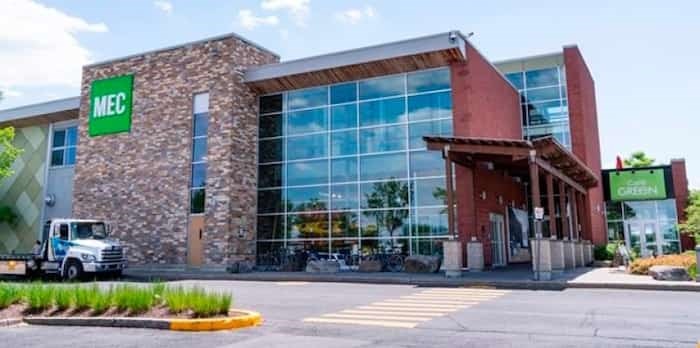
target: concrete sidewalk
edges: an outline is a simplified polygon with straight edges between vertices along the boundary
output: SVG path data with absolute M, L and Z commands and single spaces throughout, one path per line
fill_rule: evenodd
M 422 286 L 443 287 L 478 286 L 512 289 L 561 290 L 568 288 L 595 288 L 683 291 L 700 291 L 700 282 L 657 281 L 648 276 L 631 275 L 615 268 L 581 268 L 554 276 L 551 281 L 534 281 L 529 267 L 511 266 L 511 267 L 490 271 L 470 273 L 465 271 L 460 278 L 446 278 L 443 273 L 424 274 L 392 273 L 388 272 L 374 273 L 345 272 L 329 274 L 298 272 L 260 272 L 233 274 L 220 271 L 186 270 L 136 268 L 127 269 L 124 274 L 126 278 L 139 281 L 162 280 L 235 280 L 239 281 L 312 282 L 366 283 L 379 284 L 398 284 Z

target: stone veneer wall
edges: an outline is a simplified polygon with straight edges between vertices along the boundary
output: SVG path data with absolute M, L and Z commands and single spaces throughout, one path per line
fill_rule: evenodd
M 13 144 L 24 151 L 15 161 L 12 167 L 14 174 L 0 181 L 0 207 L 8 206 L 17 214 L 18 218 L 15 224 L 0 223 L 0 254 L 14 251 L 19 253 L 31 251 L 34 243 L 39 237 L 42 209 L 44 205 L 43 195 L 46 171 L 48 129 L 50 128 L 46 125 L 19 128 L 15 129 L 15 137 Z
M 257 98 L 242 81 L 247 66 L 276 62 L 278 57 L 232 36 L 178 47 L 84 68 L 82 79 L 79 136 L 74 184 L 73 209 L 77 217 L 106 219 L 114 225 L 114 236 L 126 245 L 130 262 L 138 264 L 185 264 L 187 245 L 193 94 L 210 92 L 210 110 L 208 134 L 208 163 L 204 238 L 204 265 L 219 266 L 238 259 L 254 258 L 255 246 L 257 151 Z M 131 132 L 91 138 L 87 135 L 90 85 L 93 80 L 130 73 L 134 75 L 134 99 Z M 239 226 L 247 231 L 241 238 L 238 234 Z

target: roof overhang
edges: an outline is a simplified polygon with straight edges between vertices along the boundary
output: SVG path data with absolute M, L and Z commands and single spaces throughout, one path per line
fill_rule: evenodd
M 429 150 L 443 151 L 447 148 L 452 153 L 463 155 L 464 159 L 455 159 L 459 163 L 468 164 L 473 161 L 486 161 L 497 162 L 505 167 L 512 168 L 523 167 L 534 151 L 535 159 L 539 167 L 550 173 L 557 175 L 562 179 L 569 182 L 571 186 L 584 193 L 588 188 L 595 187 L 599 181 L 599 177 L 575 155 L 551 137 L 542 138 L 531 141 L 523 140 L 488 138 L 462 137 L 426 136 L 424 139 Z
M 356 49 L 284 62 L 254 67 L 247 70 L 245 74 L 245 81 L 252 89 L 261 94 L 271 93 L 354 80 L 378 76 L 444 66 L 456 61 L 463 61 L 466 57 L 466 41 L 462 34 L 455 31 L 428 36 Z
M 0 127 L 5 126 L 24 127 L 39 124 L 43 124 L 68 120 L 78 118 L 80 102 L 80 96 L 73 97 L 34 104 L 4 110 L 0 110 Z

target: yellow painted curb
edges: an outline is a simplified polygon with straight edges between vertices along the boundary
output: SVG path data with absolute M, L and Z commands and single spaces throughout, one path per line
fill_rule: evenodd
M 236 329 L 255 326 L 262 324 L 262 317 L 260 313 L 252 311 L 242 310 L 236 309 L 235 312 L 243 313 L 244 314 L 235 317 L 200 319 L 173 319 L 169 320 L 170 324 L 170 330 L 183 331 L 206 331 L 225 330 Z

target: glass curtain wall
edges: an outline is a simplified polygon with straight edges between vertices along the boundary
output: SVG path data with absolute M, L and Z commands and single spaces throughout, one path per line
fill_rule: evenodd
M 439 152 L 427 151 L 422 135 L 452 135 L 452 106 L 449 69 L 441 68 L 292 91 L 260 97 L 258 223 L 258 258 L 277 253 L 282 247 L 289 251 L 305 250 L 323 257 L 329 254 L 339 257 L 394 253 L 409 254 L 436 254 L 441 252 L 439 240 L 447 238 L 444 163 Z
M 519 90 L 521 97 L 523 133 L 526 139 L 530 140 L 553 135 L 561 144 L 570 149 L 571 143 L 565 73 L 563 65 L 549 68 L 509 73 L 504 76 Z

